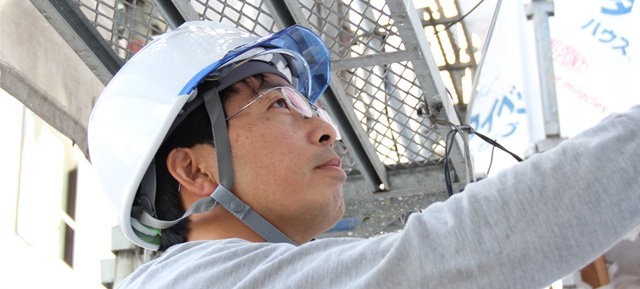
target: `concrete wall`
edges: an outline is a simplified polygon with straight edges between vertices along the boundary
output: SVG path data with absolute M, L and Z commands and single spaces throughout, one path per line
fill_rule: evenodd
M 86 154 L 86 126 L 92 106 L 104 86 L 51 26 L 35 7 L 29 1 L 19 0 L 0 0 L 0 87 L 16 98 L 54 127 L 73 140 Z

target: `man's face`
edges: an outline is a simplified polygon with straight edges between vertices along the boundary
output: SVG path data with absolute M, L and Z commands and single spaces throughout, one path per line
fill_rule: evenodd
M 332 126 L 317 117 L 305 119 L 296 110 L 287 108 L 280 90 L 273 90 L 227 121 L 235 179 L 234 193 L 261 215 L 295 241 L 307 241 L 330 228 L 342 217 L 344 210 L 342 187 L 346 179 L 346 173 L 341 169 L 338 155 L 331 149 L 337 135 Z M 237 111 L 267 89 L 277 86 L 290 86 L 283 78 L 272 74 L 266 74 L 264 84 L 252 78 L 249 82 L 237 84 L 238 93 L 231 96 L 225 103 L 225 109 L 228 115 Z

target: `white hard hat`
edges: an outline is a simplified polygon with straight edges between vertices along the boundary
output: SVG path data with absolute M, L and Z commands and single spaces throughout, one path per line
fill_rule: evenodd
M 154 250 L 159 247 L 159 237 L 140 229 L 138 221 L 131 216 L 132 206 L 141 182 L 162 142 L 184 105 L 195 97 L 195 89 L 204 78 L 226 66 L 244 59 L 266 57 L 270 54 L 287 55 L 287 65 L 290 69 L 282 73 L 291 77 L 289 81 L 313 103 L 329 84 L 329 53 L 320 39 L 305 27 L 293 26 L 268 36 L 260 38 L 245 31 L 218 23 L 206 21 L 186 22 L 176 30 L 164 34 L 148 44 L 124 65 L 106 87 L 94 107 L 88 125 L 88 142 L 91 161 L 104 188 L 120 214 L 120 224 L 126 236 L 137 245 Z

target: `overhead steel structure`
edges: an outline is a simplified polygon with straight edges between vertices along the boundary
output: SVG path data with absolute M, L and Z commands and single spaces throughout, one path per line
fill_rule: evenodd
M 461 79 L 475 69 L 474 51 L 462 23 L 456 23 L 460 14 L 447 18 L 439 1 L 432 1 L 437 6 L 416 9 L 410 0 L 244 0 L 171 0 L 30 0 L 105 85 L 122 65 L 154 36 L 176 27 L 185 21 L 206 19 L 241 27 L 259 35 L 270 33 L 294 24 L 308 27 L 321 37 L 331 52 L 332 82 L 319 101 L 338 121 L 343 139 L 336 147 L 348 176 L 344 189 L 346 213 L 340 228 L 324 235 L 366 236 L 397 229 L 408 214 L 420 210 L 432 202 L 446 198 L 443 167 L 445 146 L 451 146 L 450 167 L 455 190 L 460 191 L 472 178 L 472 172 L 459 135 L 453 143 L 446 144 L 443 137 L 460 121 L 456 110 L 465 111 Z M 67 135 L 87 153 L 85 136 L 76 131 Z M 455 27 L 439 33 L 430 44 L 425 33 L 431 33 L 450 23 Z M 438 66 L 431 51 L 441 54 L 448 61 Z M 446 71 L 453 91 L 446 89 L 440 70 Z M 460 57 L 464 55 L 471 60 L 463 63 Z M 445 55 L 445 45 L 454 55 Z

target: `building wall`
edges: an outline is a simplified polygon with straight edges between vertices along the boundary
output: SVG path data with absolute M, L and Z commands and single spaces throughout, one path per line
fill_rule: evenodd
M 104 288 L 100 284 L 100 260 L 114 258 L 110 251 L 111 229 L 117 222 L 116 213 L 99 186 L 92 169 L 82 153 L 65 137 L 36 116 L 4 91 L 0 89 L 0 121 L 3 125 L 0 130 L 3 140 L 0 144 L 0 149 L 4 154 L 3 161 L 0 166 L 0 181 L 4 186 L 3 193 L 4 199 L 0 204 L 1 217 L 0 234 L 6 247 L 2 260 L 3 268 L 10 268 L 4 279 L 9 288 Z M 69 185 L 76 188 L 75 212 L 73 220 L 68 216 L 63 217 L 66 203 L 66 192 Z M 73 242 L 65 249 L 64 224 L 73 227 Z M 72 170 L 77 170 L 77 182 L 69 182 L 67 176 Z M 65 262 L 65 251 L 74 253 Z

